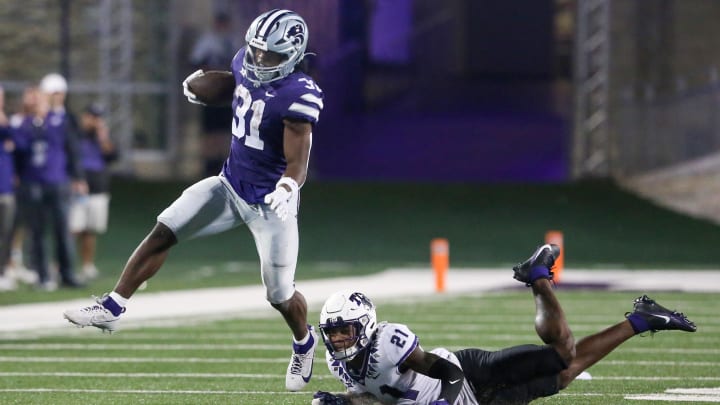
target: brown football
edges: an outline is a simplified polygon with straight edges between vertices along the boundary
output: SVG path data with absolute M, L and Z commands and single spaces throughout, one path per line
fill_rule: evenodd
M 198 99 L 207 105 L 214 106 L 225 106 L 231 104 L 235 87 L 235 80 L 233 74 L 228 71 L 206 71 L 204 74 L 191 80 L 188 84 L 189 89 L 196 95 Z

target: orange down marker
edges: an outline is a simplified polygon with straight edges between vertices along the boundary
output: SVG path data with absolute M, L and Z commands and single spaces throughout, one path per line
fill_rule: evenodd
M 561 278 L 564 267 L 564 256 L 565 250 L 563 244 L 563 232 L 555 230 L 551 230 L 546 232 L 545 237 L 545 243 L 549 243 L 557 245 L 560 247 L 560 254 L 556 260 L 553 269 L 553 283 L 559 283 Z
M 431 251 L 431 262 L 435 277 L 435 286 L 436 292 L 444 292 L 446 287 L 445 281 L 449 266 L 449 243 L 447 239 L 443 238 L 432 238 L 430 249 Z

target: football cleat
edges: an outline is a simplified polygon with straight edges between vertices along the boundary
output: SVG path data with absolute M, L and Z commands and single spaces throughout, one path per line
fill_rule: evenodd
M 300 391 L 310 381 L 313 369 L 314 354 L 318 338 L 312 326 L 308 326 L 310 340 L 305 344 L 301 346 L 293 342 L 293 352 L 291 356 L 291 360 L 288 366 L 286 376 L 286 389 L 290 391 Z
M 63 314 L 65 319 L 79 327 L 93 326 L 99 328 L 104 332 L 107 331 L 111 333 L 117 329 L 117 322 L 120 316 L 115 316 L 112 312 L 103 306 L 103 302 L 107 295 L 100 297 L 93 297 L 97 304 L 77 309 L 67 309 Z M 121 311 L 124 312 L 125 308 Z
M 560 253 L 560 247 L 554 244 L 544 244 L 536 249 L 532 256 L 525 261 L 513 267 L 513 278 L 519 281 L 526 283 L 527 286 L 531 286 L 534 281 L 541 278 L 552 279 L 553 275 L 552 268 L 556 259 Z
M 654 300 L 645 295 L 634 299 L 633 311 L 625 314 L 626 317 L 632 314 L 637 314 L 646 320 L 650 328 L 650 332 L 656 332 L 662 330 L 680 330 L 694 333 L 697 329 L 696 325 L 691 321 L 682 313 L 676 311 L 672 311 L 660 305 Z

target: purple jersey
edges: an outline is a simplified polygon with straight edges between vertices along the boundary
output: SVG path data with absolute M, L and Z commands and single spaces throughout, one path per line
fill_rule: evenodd
M 310 77 L 300 72 L 295 72 L 282 79 L 257 87 L 245 77 L 242 62 L 245 52 L 243 47 L 233 58 L 232 69 L 236 83 L 233 101 L 232 138 L 230 154 L 223 167 L 223 174 L 229 181 L 236 193 L 249 204 L 262 203 L 264 196 L 275 189 L 276 183 L 285 171 L 287 163 L 283 151 L 283 143 L 284 119 L 303 121 L 315 124 L 323 107 L 323 93 Z
M 70 130 L 69 117 L 65 112 L 50 111 L 43 121 L 32 117 L 24 117 L 17 123 L 10 122 L 16 144 L 20 181 L 46 184 L 60 184 L 70 181 L 70 173 L 75 177 L 79 177 L 74 155 L 68 155 L 74 152 L 72 144 L 75 140 Z

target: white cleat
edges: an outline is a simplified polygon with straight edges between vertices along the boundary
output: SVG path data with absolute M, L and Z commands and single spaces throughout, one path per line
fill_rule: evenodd
M 111 333 L 117 329 L 117 321 L 119 320 L 119 316 L 115 316 L 111 311 L 105 308 L 102 304 L 104 297 L 99 298 L 95 297 L 97 304 L 76 309 L 67 309 L 63 314 L 65 319 L 78 326 L 79 327 L 93 326 L 99 328 L 104 332 L 107 331 Z
M 301 347 L 293 342 L 293 352 L 290 363 L 288 366 L 286 376 L 286 389 L 290 391 L 298 391 L 305 387 L 311 378 L 313 369 L 314 354 L 318 339 L 313 327 L 309 326 L 310 341 Z

